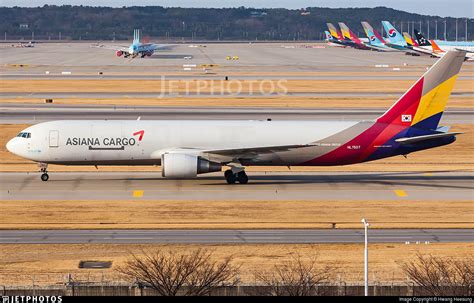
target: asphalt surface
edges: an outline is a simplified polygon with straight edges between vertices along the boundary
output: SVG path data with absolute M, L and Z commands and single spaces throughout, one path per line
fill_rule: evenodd
M 69 120 L 86 119 L 117 119 L 134 120 L 140 117 L 144 120 L 183 119 L 194 119 L 198 120 L 205 119 L 215 120 L 220 119 L 239 119 L 264 120 L 268 119 L 281 120 L 347 120 L 351 121 L 370 120 L 374 119 L 381 115 L 387 109 L 368 109 L 364 108 L 344 109 L 321 109 L 299 108 L 295 109 L 277 108 L 227 107 L 171 107 L 139 106 L 98 106 L 76 105 L 72 106 L 55 104 L 40 104 L 36 105 L 0 103 L 0 121 L 4 124 L 33 124 L 41 122 L 64 119 Z M 442 123 L 453 124 L 466 124 L 474 123 L 474 111 L 467 109 L 444 111 Z
M 30 72 L 37 69 L 51 72 L 62 71 L 74 72 L 86 69 L 95 69 L 105 72 L 112 70 L 134 71 L 145 70 L 157 72 L 157 68 L 164 69 L 178 67 L 182 70 L 182 64 L 214 64 L 226 67 L 226 70 L 238 70 L 243 66 L 252 67 L 256 70 L 272 70 L 282 66 L 287 71 L 312 70 L 317 71 L 353 68 L 358 68 L 377 65 L 389 65 L 389 69 L 395 66 L 405 68 L 405 63 L 408 67 L 433 64 L 436 60 L 427 56 L 407 56 L 402 52 L 376 52 L 328 47 L 324 43 L 312 44 L 322 48 L 309 48 L 303 43 L 223 43 L 205 44 L 200 47 L 190 47 L 190 44 L 174 44 L 169 49 L 156 52 L 153 56 L 146 58 L 126 59 L 122 57 L 117 57 L 113 49 L 92 47 L 92 42 L 82 43 L 40 43 L 31 48 L 14 48 L 6 46 L 0 49 L 3 64 L 7 66 L 21 64 L 25 67 L 12 66 L 6 71 L 10 74 L 14 71 Z M 111 47 L 129 46 L 132 41 L 118 41 L 114 43 L 101 43 Z M 238 56 L 240 60 L 226 60 L 226 56 Z
M 0 173 L 0 200 L 127 200 L 184 200 L 188 201 L 233 200 L 345 200 L 349 201 L 378 200 L 386 201 L 395 200 L 474 200 L 474 172 L 438 172 L 426 174 L 417 172 L 410 173 L 368 172 L 304 172 L 270 172 L 266 173 L 248 172 L 250 182 L 245 185 L 238 184 L 228 185 L 221 173 L 216 173 L 201 175 L 197 179 L 181 180 L 163 179 L 160 172 L 72 172 L 68 173 L 50 172 L 50 179 L 46 182 L 40 181 L 40 172 L 28 173 Z
M 364 229 L 312 229 L 306 230 L 280 229 L 278 230 L 4 230 L 0 231 L 0 244 L 88 244 L 92 243 L 137 244 L 145 243 L 214 244 L 236 243 L 241 244 L 264 243 L 286 244 L 295 243 L 364 243 Z M 474 242 L 474 229 L 369 229 L 369 243 L 390 243 L 423 244 L 445 242 Z
M 26 73 L 25 74 L 5 73 L 0 72 L 0 77 L 5 80 L 26 80 L 30 79 L 53 80 L 63 79 L 86 80 L 98 80 L 102 79 L 107 80 L 119 80 L 123 79 L 144 80 L 160 80 L 162 76 L 158 74 L 152 75 L 128 75 L 104 74 L 98 75 L 90 72 L 86 74 L 74 74 L 66 75 L 62 74 Z M 295 76 L 282 74 L 278 76 L 268 76 L 270 75 L 260 76 L 236 75 L 229 76 L 229 80 L 278 80 L 282 79 L 291 80 L 411 80 L 415 81 L 421 76 L 422 72 L 420 72 L 420 75 L 413 76 L 401 75 L 382 75 L 373 76 L 367 75 L 363 76 L 339 75 L 303 75 Z M 197 74 L 185 75 L 166 75 L 164 79 L 171 80 L 193 79 L 208 80 L 222 80 L 224 79 L 223 75 Z M 469 76 L 460 76 L 457 80 L 470 80 L 473 78 Z

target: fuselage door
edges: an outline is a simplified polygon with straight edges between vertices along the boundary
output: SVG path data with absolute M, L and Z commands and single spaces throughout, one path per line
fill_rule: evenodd
M 59 145 L 59 132 L 56 130 L 50 130 L 49 135 L 49 147 L 58 147 Z

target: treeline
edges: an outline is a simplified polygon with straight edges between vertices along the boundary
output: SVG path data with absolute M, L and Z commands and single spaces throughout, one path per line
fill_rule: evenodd
M 69 6 L 46 6 L 33 8 L 11 7 L 0 7 L 0 35 L 4 34 L 4 39 L 22 39 L 103 40 L 119 40 L 130 39 L 134 28 L 142 29 L 142 36 L 148 36 L 154 39 L 195 40 L 316 40 L 323 38 L 323 32 L 326 28 L 326 22 L 345 22 L 358 36 L 364 36 L 360 21 L 369 21 L 376 28 L 380 30 L 380 21 L 389 20 L 399 29 L 407 30 L 408 21 L 415 22 L 415 28 L 419 28 L 421 20 L 422 32 L 427 33 L 429 25 L 430 37 L 434 38 L 437 24 L 438 38 L 444 37 L 444 21 L 446 21 L 447 39 L 454 40 L 456 35 L 455 18 L 445 18 L 415 14 L 384 7 L 370 8 L 352 8 L 336 9 L 312 7 L 300 10 L 276 9 L 256 9 L 243 7 L 218 9 L 192 8 L 166 8 L 158 6 L 113 8 L 105 7 Z M 469 33 L 474 31 L 473 19 L 458 19 L 458 40 L 464 40 L 466 24 Z M 469 34 L 468 40 L 472 40 L 471 34 Z

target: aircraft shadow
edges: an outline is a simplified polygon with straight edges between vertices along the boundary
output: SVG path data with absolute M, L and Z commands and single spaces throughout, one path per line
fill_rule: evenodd
M 360 173 L 314 174 L 310 173 L 301 175 L 288 174 L 284 175 L 268 173 L 270 174 L 249 175 L 249 182 L 246 186 L 258 187 L 272 185 L 280 185 L 323 184 L 334 187 L 346 184 L 358 184 L 365 185 L 369 184 L 381 186 L 404 186 L 467 190 L 474 190 L 474 176 L 458 175 L 436 175 L 428 176 L 421 174 L 424 172 L 395 172 L 393 173 L 380 173 L 358 174 Z M 157 176 L 143 177 L 119 177 L 113 178 L 98 178 L 98 180 L 107 181 L 123 181 L 127 182 L 148 181 L 158 181 L 162 183 L 169 183 L 171 187 L 178 182 L 186 182 L 193 181 L 195 185 L 202 186 L 229 186 L 222 176 L 200 176 L 196 179 L 175 180 L 171 179 L 165 179 Z M 76 187 L 81 182 L 89 180 L 87 178 L 81 177 L 70 180 L 50 180 L 54 182 L 69 182 L 73 181 Z M 458 185 L 459 183 L 469 184 L 471 185 Z M 234 186 L 241 186 L 239 183 Z
M 193 56 L 192 55 L 182 54 L 155 54 L 151 56 L 148 58 L 153 59 L 184 59 L 184 57 L 189 57 L 193 58 Z
M 255 186 L 282 185 L 315 184 L 325 184 L 329 186 L 336 186 L 346 184 L 357 184 L 366 185 L 368 184 L 384 186 L 400 186 L 423 187 L 434 188 L 457 189 L 469 189 L 474 190 L 474 185 L 470 186 L 456 185 L 457 182 L 470 181 L 474 181 L 474 177 L 468 176 L 395 176 L 390 176 L 377 174 L 363 175 L 353 174 L 355 175 L 315 175 L 293 176 L 270 175 L 260 176 L 251 176 L 248 185 Z M 228 186 L 228 184 L 224 183 L 203 183 L 200 185 Z M 446 181 L 449 184 L 441 184 Z

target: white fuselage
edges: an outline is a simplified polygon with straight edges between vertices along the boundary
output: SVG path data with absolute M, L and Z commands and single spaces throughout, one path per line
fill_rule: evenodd
M 438 45 L 440 49 L 444 52 L 440 54 L 441 56 L 447 52 L 453 50 L 464 50 L 468 51 L 466 54 L 466 58 L 470 60 L 474 59 L 474 47 L 472 46 L 458 46 L 442 45 Z M 420 48 L 426 50 L 430 52 L 433 52 L 433 50 L 432 46 L 420 46 L 417 48 Z
M 335 122 L 293 121 L 246 121 L 242 120 L 184 121 L 171 120 L 149 121 L 112 120 L 108 121 L 89 120 L 87 121 L 58 121 L 41 123 L 27 128 L 23 131 L 31 134 L 30 138 L 15 137 L 7 145 L 8 150 L 20 156 L 37 162 L 76 165 L 86 164 L 101 165 L 125 164 L 129 165 L 160 164 L 162 154 L 169 151 L 184 150 L 191 154 L 202 154 L 209 150 L 237 149 L 302 144 L 308 144 L 328 137 L 351 127 L 360 122 Z M 313 148 L 305 148 L 297 150 L 273 153 L 255 160 L 252 164 L 259 165 L 290 165 L 303 162 L 318 156 L 318 151 Z M 215 159 L 220 162 L 229 162 L 233 159 Z M 334 144 L 341 144 L 345 142 L 334 142 Z

